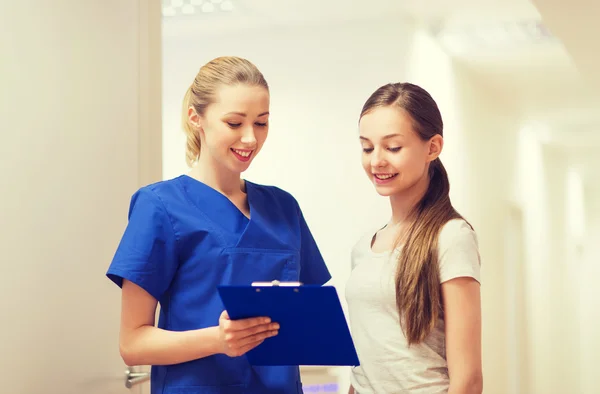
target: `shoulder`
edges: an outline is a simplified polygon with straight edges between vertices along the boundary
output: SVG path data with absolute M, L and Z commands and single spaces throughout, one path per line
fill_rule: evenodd
M 171 198 L 175 195 L 179 195 L 183 189 L 182 177 L 177 177 L 171 179 L 160 181 L 146 185 L 138 190 L 138 194 L 140 192 L 149 194 L 153 194 L 157 198 L 163 200 L 167 200 Z
M 476 232 L 468 222 L 461 218 L 448 221 L 442 228 L 440 231 L 438 245 L 440 251 L 444 251 L 450 248 L 461 246 L 468 246 L 478 248 L 478 240 Z
M 181 195 L 181 189 L 178 177 L 173 179 L 165 180 L 149 184 L 136 190 L 131 197 L 130 206 L 130 213 L 134 208 L 166 213 L 167 202 Z
M 441 280 L 442 283 L 454 278 L 463 276 L 472 277 L 480 282 L 480 272 L 481 260 L 480 256 L 477 236 L 475 231 L 468 222 L 462 219 L 455 219 L 446 223 L 440 232 L 438 244 L 438 256 Z

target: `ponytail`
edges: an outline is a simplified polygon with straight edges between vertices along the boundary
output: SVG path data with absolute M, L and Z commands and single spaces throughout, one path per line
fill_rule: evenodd
M 182 111 L 182 117 L 181 121 L 183 130 L 186 136 L 186 159 L 187 165 L 191 167 L 197 161 L 200 154 L 201 143 L 200 141 L 199 134 L 190 123 L 188 114 L 192 92 L 192 87 L 190 86 L 186 92 L 183 100 Z
M 440 285 L 438 259 L 438 241 L 440 230 L 448 221 L 461 217 L 451 204 L 449 196 L 449 182 L 447 173 L 440 159 L 438 158 L 430 164 L 429 173 L 429 187 L 421 201 L 417 205 L 412 215 L 413 220 L 404 236 L 398 239 L 396 246 L 404 240 L 398 260 L 398 266 L 396 276 L 396 302 L 400 317 L 400 323 L 409 344 L 421 343 L 436 326 L 439 318 L 443 316 L 443 308 Z

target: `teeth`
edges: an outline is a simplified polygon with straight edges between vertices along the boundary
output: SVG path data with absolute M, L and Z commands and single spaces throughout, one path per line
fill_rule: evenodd
M 394 174 L 390 174 L 388 175 L 375 175 L 377 178 L 382 179 L 388 179 L 394 176 Z
M 233 149 L 235 153 L 236 153 L 243 157 L 247 157 L 253 152 L 249 151 L 241 151 L 234 149 Z

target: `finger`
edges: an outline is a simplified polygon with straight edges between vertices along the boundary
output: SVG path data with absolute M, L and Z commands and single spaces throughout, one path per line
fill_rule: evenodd
M 236 341 L 235 347 L 238 348 L 244 347 L 250 344 L 257 342 L 261 342 L 270 337 L 272 337 L 278 334 L 278 330 L 270 330 L 251 335 Z
M 270 318 L 264 317 L 257 318 L 252 318 L 236 320 L 232 320 L 229 329 L 236 331 L 242 331 L 263 324 L 267 324 L 271 322 Z
M 254 335 L 268 331 L 272 331 L 280 329 L 279 328 L 279 324 L 275 323 L 271 323 L 269 324 L 262 324 L 258 326 L 251 327 L 242 331 L 239 331 L 237 337 L 241 339 L 243 338 L 250 337 Z
M 267 324 L 256 326 L 243 330 L 239 331 L 231 330 L 227 328 L 227 323 L 225 326 L 225 340 L 233 347 L 240 347 L 239 343 L 246 339 L 246 338 L 250 338 L 257 334 L 265 333 L 265 332 L 277 330 L 279 329 L 279 325 L 276 323 Z M 225 322 L 230 324 L 233 322 Z M 244 344 L 248 342 L 243 342 Z
M 230 320 L 229 316 L 226 310 L 223 310 L 223 311 L 220 316 L 219 319 L 220 320 Z

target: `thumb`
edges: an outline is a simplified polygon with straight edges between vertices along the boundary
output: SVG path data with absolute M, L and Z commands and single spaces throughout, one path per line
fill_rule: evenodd
M 226 310 L 224 310 L 221 314 L 219 318 L 219 320 L 230 320 L 229 316 Z

